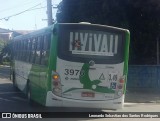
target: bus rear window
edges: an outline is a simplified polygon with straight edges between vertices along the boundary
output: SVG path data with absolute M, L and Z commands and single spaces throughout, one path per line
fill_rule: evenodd
M 95 61 L 97 63 L 106 63 L 106 61 L 109 63 L 119 63 L 123 61 L 124 51 L 124 33 L 120 31 L 112 31 L 112 29 L 109 29 L 105 27 L 97 26 L 86 25 L 82 26 L 74 25 L 69 27 L 66 25 L 61 25 L 59 28 L 58 35 L 59 33 L 58 42 L 59 40 L 58 46 L 59 50 L 58 52 L 58 56 L 63 59 L 70 61 L 80 61 L 87 62 L 91 60 L 91 59 Z

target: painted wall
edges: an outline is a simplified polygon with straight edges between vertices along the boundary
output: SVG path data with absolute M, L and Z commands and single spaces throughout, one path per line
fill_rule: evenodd
M 160 89 L 160 66 L 153 65 L 149 66 L 151 65 L 130 65 L 129 68 L 128 73 L 127 88 L 127 89 L 132 88 L 136 88 L 136 89 L 140 88 L 155 89 Z

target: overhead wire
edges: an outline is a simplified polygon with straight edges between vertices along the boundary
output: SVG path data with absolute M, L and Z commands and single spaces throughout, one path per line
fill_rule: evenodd
M 17 9 L 18 6 L 19 8 L 29 4 L 33 3 L 33 0 L 28 2 L 18 4 L 8 8 L 2 9 L 0 9 L 0 13 L 3 12 L 10 10 Z M 46 2 L 44 1 L 40 2 L 42 3 Z
M 4 20 L 2 19 L 7 20 L 10 18 L 21 14 L 31 10 L 32 9 L 42 4 L 40 3 L 32 7 L 20 12 L 6 17 L 0 18 L 0 20 Z
M 41 3 L 38 4 L 25 10 L 20 12 L 6 17 L 0 18 L 0 20 L 6 20 L 7 21 L 12 17 L 25 13 L 25 12 L 39 9 L 46 8 L 47 6 L 36 8 L 34 8 L 38 6 L 42 4 Z M 56 3 L 54 6 L 52 5 L 53 8 L 57 8 L 58 6 Z
M 17 4 L 11 7 L 3 8 L 5 9 L 0 9 L 0 13 L 11 10 L 16 9 L 18 9 L 16 8 L 20 6 L 21 7 L 27 5 L 23 3 L 24 4 Z M 33 1 L 32 0 L 32 2 L 33 2 Z M 30 3 L 30 2 L 29 1 L 29 3 Z
M 34 8 L 38 6 L 42 4 L 41 3 L 38 4 L 25 10 L 20 12 L 6 17 L 0 18 L 0 20 L 6 20 L 7 21 L 12 17 L 25 13 L 25 12 L 39 9 L 46 8 L 47 6 L 36 8 Z M 54 8 L 58 8 L 58 4 L 55 4 L 51 6 Z M 43 0 L 43 2 L 44 2 L 44 1 Z

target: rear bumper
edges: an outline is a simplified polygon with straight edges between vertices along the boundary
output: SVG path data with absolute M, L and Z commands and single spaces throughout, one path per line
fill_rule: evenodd
M 124 103 L 123 99 L 124 101 L 124 95 L 120 98 L 112 100 L 102 101 L 89 101 L 77 100 L 69 99 L 61 97 L 55 95 L 50 91 L 48 91 L 46 101 L 46 106 L 51 107 L 73 107 L 94 108 L 109 109 L 119 109 L 123 108 Z

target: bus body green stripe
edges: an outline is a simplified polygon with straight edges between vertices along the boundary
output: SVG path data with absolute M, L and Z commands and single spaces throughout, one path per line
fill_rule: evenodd
M 54 27 L 55 31 L 53 34 L 53 42 L 54 40 L 52 48 L 51 52 L 52 50 L 53 53 L 53 70 L 56 70 L 57 60 L 57 48 L 58 44 L 57 46 L 58 42 L 58 35 L 57 31 L 58 27 L 58 25 L 57 23 Z M 51 56 L 52 56 L 52 55 L 51 54 Z
M 129 55 L 129 51 L 130 37 L 130 33 L 127 29 L 126 33 L 126 37 L 125 46 L 125 53 L 124 62 L 124 66 L 123 75 L 126 75 L 125 79 L 126 81 L 124 87 L 125 85 L 124 90 L 124 94 L 126 91 L 127 78 L 128 70 L 128 65 Z
M 49 78 L 50 76 L 48 83 L 48 87 L 50 91 L 51 89 L 52 81 L 51 83 L 52 77 L 52 72 L 53 70 L 56 71 L 57 57 L 57 48 L 58 34 L 57 33 L 53 33 L 53 29 L 56 29 L 56 31 L 58 26 L 59 25 L 55 24 L 52 30 L 52 34 L 50 35 L 52 35 L 51 40 L 51 46 L 50 51 L 52 54 L 50 56 L 49 73 Z

